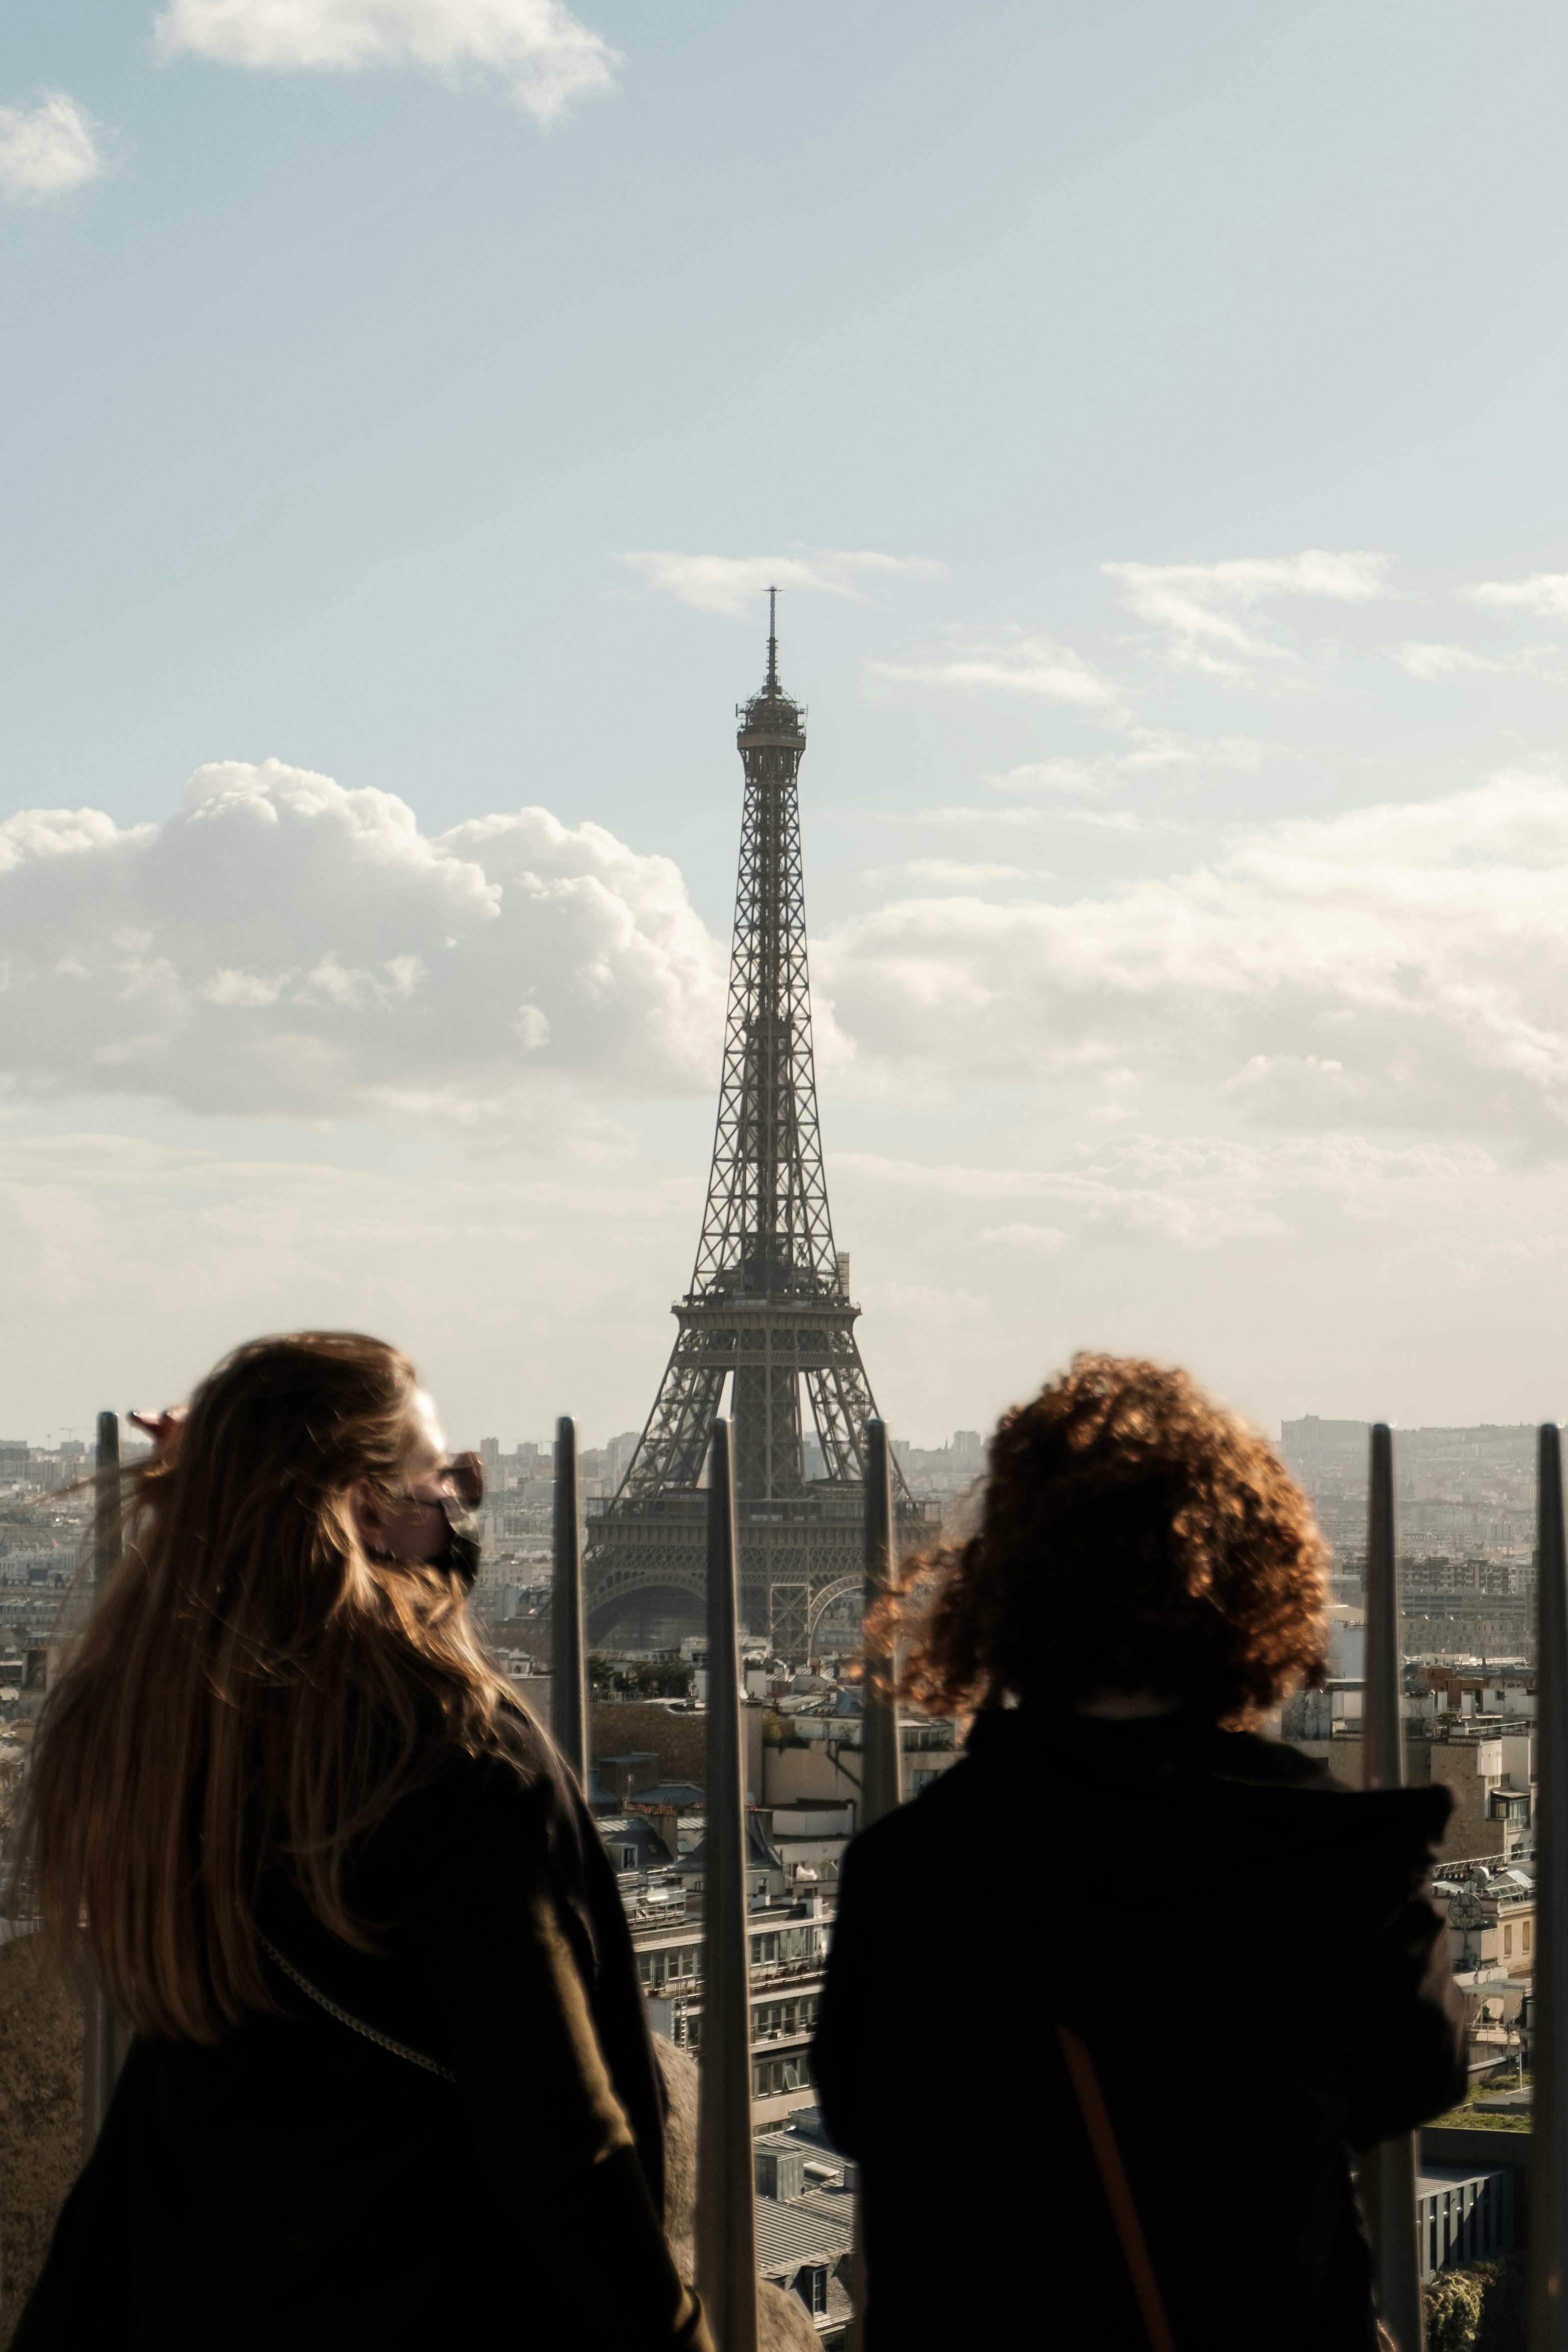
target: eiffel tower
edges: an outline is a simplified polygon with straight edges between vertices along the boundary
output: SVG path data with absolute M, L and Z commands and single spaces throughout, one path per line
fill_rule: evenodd
M 861 1587 L 865 1423 L 877 1411 L 857 1343 L 847 1255 L 836 1250 L 824 1175 L 816 1097 L 797 787 L 806 711 L 783 690 L 777 665 L 776 590 L 771 589 L 767 666 L 762 690 L 737 709 L 745 791 L 721 1090 L 706 1211 L 689 1289 L 673 1307 L 679 1333 L 655 1404 L 616 1496 L 587 1518 L 586 1598 L 593 1637 L 646 1624 L 652 1614 L 696 1617 L 705 1591 L 704 1465 L 710 1425 L 731 1389 L 743 1625 L 785 1659 L 804 1660 L 834 1609 L 858 1619 Z M 927 1517 L 897 1473 L 900 1539 L 916 1540 Z M 808 1465 L 803 1391 L 821 1461 Z

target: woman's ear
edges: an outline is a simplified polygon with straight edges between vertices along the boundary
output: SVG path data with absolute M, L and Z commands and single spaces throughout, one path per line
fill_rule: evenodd
M 385 1557 L 387 1550 L 385 1524 L 369 1481 L 363 1479 L 354 1482 L 348 1494 L 349 1516 L 357 1539 L 366 1553 L 373 1557 Z

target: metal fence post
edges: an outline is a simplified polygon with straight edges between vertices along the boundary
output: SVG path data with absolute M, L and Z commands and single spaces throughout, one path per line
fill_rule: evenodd
M 1547 1423 L 1539 1431 L 1537 1591 L 1537 1692 L 1536 1947 L 1534 1977 L 1533 2100 L 1530 2194 L 1530 2352 L 1562 2352 L 1568 2340 L 1568 2036 L 1564 2032 L 1563 1979 L 1568 1973 L 1568 1565 L 1565 1561 L 1561 1438 L 1557 1425 Z
M 707 1802 L 705 1843 L 702 2040 L 700 2053 L 696 2242 L 697 2282 L 718 2352 L 756 2352 L 757 2309 L 744 1769 L 742 1733 L 737 1538 L 731 1423 L 721 1417 L 712 1423 L 707 1509 Z
M 571 1416 L 561 1416 L 556 1423 L 552 1530 L 552 1652 L 551 1729 L 554 1743 L 583 1790 L 586 1790 L 590 1762 L 576 1425 Z
M 861 1790 L 857 1826 L 864 1829 L 902 1803 L 902 1756 L 897 1700 L 881 1696 L 874 1683 L 878 1668 L 890 1674 L 896 1663 L 892 1654 L 868 1638 L 863 1643 Z M 886 1422 L 873 1417 L 866 1424 L 864 1505 L 864 1611 L 867 1615 L 892 1584 L 895 1568 L 891 1444 Z M 862 2194 L 858 2183 L 855 2193 L 852 2297 L 854 2311 L 850 2339 L 856 2352 L 865 2344 L 866 2284 Z
M 111 2099 L 125 2051 L 125 2033 L 94 1978 L 90 1978 L 84 2003 L 82 2142 L 84 2159 L 91 2151 Z M 121 1457 L 119 1416 L 110 1411 L 97 1415 L 95 1467 L 92 1582 L 95 1599 L 113 1571 L 121 1553 Z
M 857 1827 L 865 1828 L 902 1802 L 902 1763 L 897 1701 L 883 1698 L 874 1687 L 874 1668 L 892 1669 L 891 1654 L 874 1651 L 868 1642 L 865 1646 L 862 1693 L 862 1790 Z M 890 1444 L 886 1422 L 873 1417 L 866 1424 L 864 1506 L 865 1609 L 868 1612 L 891 1585 L 894 1570 L 894 1523 Z
M 1405 1778 L 1401 1601 L 1396 1551 L 1392 1433 L 1380 1423 L 1371 1432 L 1366 1588 L 1366 1637 L 1363 1725 L 1363 1780 L 1368 1790 L 1401 1788 Z M 1372 2238 L 1378 2310 L 1402 2352 L 1419 2352 L 1425 2338 L 1416 2226 L 1416 2140 L 1408 2133 L 1368 2149 L 1360 2166 L 1361 2192 Z

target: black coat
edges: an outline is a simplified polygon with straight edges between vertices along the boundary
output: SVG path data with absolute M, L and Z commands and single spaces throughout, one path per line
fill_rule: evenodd
M 1405 2130 L 1457 2100 L 1467 2080 L 1444 1932 L 1422 1886 L 1451 1802 L 1441 1789 L 1352 1793 L 1289 1747 L 1175 1716 L 1125 1725 L 1021 1710 L 983 1714 L 963 1761 L 849 1846 L 813 2064 L 825 2119 L 837 2146 L 862 2163 L 869 2352 L 947 2352 L 979 2345 L 1146 2352 L 1147 2341 L 1056 2032 L 1058 2020 L 1085 2037 L 1100 2077 L 1178 2352 L 1373 2352 L 1369 2252 L 1354 2202 L 1348 2152 Z
M 661 2232 L 664 2104 L 619 1895 L 598 1834 L 546 1741 L 530 1724 L 520 1734 L 520 1766 L 463 1759 L 395 1811 L 366 1846 L 348 1888 L 358 1916 L 378 1922 L 377 1955 L 354 1953 L 291 1896 L 264 1908 L 263 1929 L 292 1966 L 352 2015 L 456 2073 L 454 2084 L 370 2042 L 278 1977 L 281 2015 L 253 2015 L 215 2048 L 141 2039 L 133 2042 L 95 2152 L 62 2212 L 44 2273 L 19 2324 L 13 2352 L 428 2352 L 439 2346 L 647 2352 L 707 2343 L 694 2303 L 678 2283 Z

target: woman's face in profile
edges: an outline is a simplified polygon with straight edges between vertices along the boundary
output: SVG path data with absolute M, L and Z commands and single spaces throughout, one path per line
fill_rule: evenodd
M 356 1528 L 366 1549 L 375 1557 L 429 1561 L 438 1559 L 447 1548 L 448 1530 L 445 1502 L 450 1489 L 446 1440 L 433 1400 L 422 1390 L 411 1400 L 402 1467 L 405 1499 L 391 1507 L 379 1502 L 363 1484 L 353 1490 L 353 1500 Z

